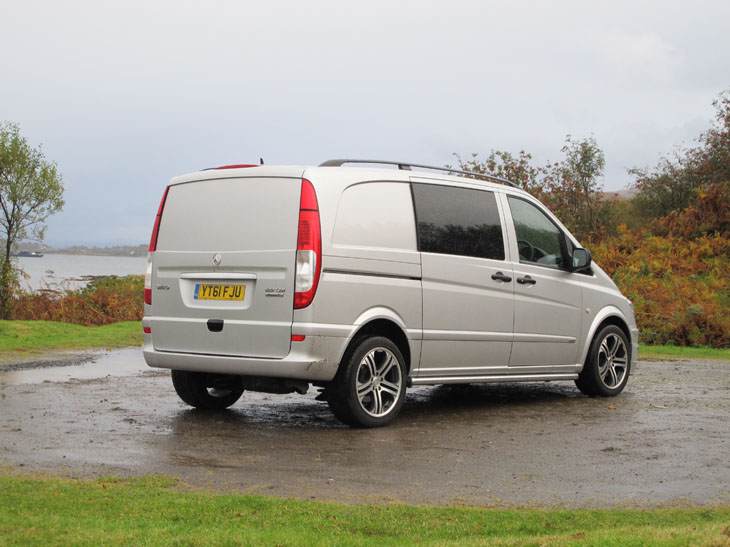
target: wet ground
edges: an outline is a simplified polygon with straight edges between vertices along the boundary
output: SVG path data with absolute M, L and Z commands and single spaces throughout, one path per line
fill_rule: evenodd
M 30 363 L 0 366 L 0 465 L 77 477 L 163 473 L 177 476 L 195 488 L 325 500 L 502 506 L 530 504 L 573 507 L 638 506 L 730 503 L 730 363 L 705 361 L 640 362 L 623 394 L 615 399 L 584 398 L 571 383 L 510 384 L 412 388 L 398 420 L 386 429 L 352 430 L 335 421 L 325 404 L 314 400 L 315 392 L 303 396 L 248 393 L 227 412 L 211 413 L 188 409 L 175 395 L 168 372 L 146 368 L 139 349 L 87 355 L 85 363 L 77 364 L 79 358 L 50 360 L 51 367 Z

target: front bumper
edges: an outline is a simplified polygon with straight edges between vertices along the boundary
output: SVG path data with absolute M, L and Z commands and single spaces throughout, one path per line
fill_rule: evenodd
M 634 327 L 630 329 L 632 343 L 631 346 L 631 362 L 630 366 L 633 370 L 634 365 L 635 365 L 638 358 L 639 346 L 639 329 Z

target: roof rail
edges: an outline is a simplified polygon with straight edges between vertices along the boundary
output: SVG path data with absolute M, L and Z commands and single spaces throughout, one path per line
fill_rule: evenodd
M 349 163 L 368 164 L 395 165 L 401 170 L 406 170 L 410 171 L 412 167 L 423 169 L 434 170 L 451 173 L 455 173 L 472 177 L 479 178 L 494 182 L 505 184 L 512 187 L 519 188 L 518 185 L 506 179 L 490 175 L 455 169 L 444 167 L 433 166 L 404 162 L 373 160 L 343 159 L 327 160 L 319 165 L 321 167 L 338 167 Z

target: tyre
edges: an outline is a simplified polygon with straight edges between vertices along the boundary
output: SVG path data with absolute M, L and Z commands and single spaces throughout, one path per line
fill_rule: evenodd
M 587 395 L 594 396 L 614 396 L 619 394 L 624 388 L 628 380 L 630 369 L 630 344 L 624 332 L 618 327 L 614 325 L 608 325 L 599 331 L 593 340 L 583 369 L 575 382 L 580 391 Z
M 240 397 L 244 391 L 239 377 L 230 375 L 201 373 L 188 371 L 172 370 L 172 379 L 173 385 L 179 397 L 187 404 L 199 409 L 220 410 L 227 408 L 235 403 Z
M 352 351 L 346 352 L 337 374 L 330 387 L 327 399 L 330 409 L 339 420 L 351 426 L 371 428 L 384 426 L 392 421 L 400 411 L 404 401 L 407 381 L 405 361 L 398 347 L 390 340 L 384 337 L 370 337 L 357 344 Z

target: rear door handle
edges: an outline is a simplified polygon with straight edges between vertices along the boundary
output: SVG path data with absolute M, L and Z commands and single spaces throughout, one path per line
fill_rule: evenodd
M 505 276 L 502 272 L 498 272 L 496 273 L 491 275 L 491 278 L 494 280 L 506 282 L 509 282 L 513 279 L 509 276 Z
M 525 277 L 519 278 L 516 279 L 517 283 L 521 284 L 526 285 L 526 284 L 533 285 L 537 283 L 537 281 L 527 274 Z

